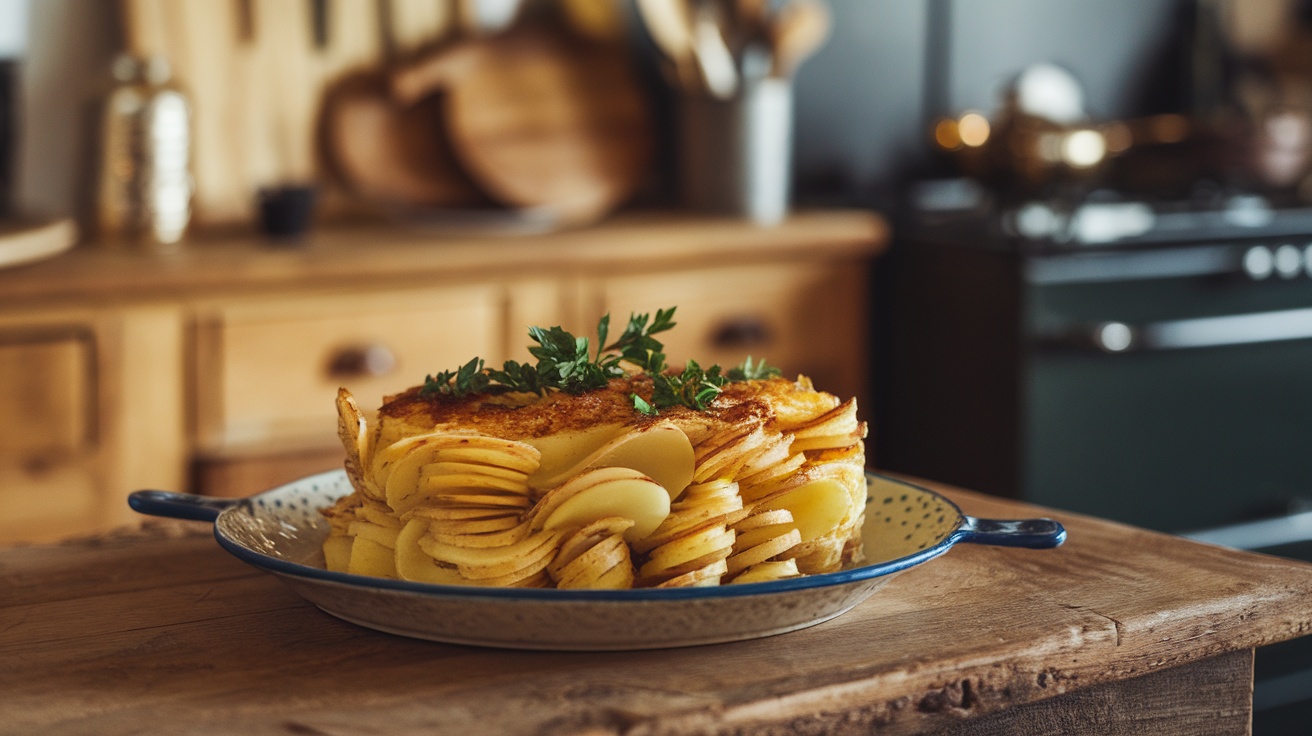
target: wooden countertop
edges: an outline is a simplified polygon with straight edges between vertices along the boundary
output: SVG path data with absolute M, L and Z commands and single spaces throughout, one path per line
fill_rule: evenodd
M 668 212 L 634 212 L 619 214 L 595 226 L 538 234 L 457 234 L 389 225 L 339 225 L 314 231 L 302 241 L 290 244 L 251 234 L 198 234 L 167 255 L 82 244 L 68 253 L 42 262 L 0 272 L 0 304 L 21 304 L 64 299 L 144 299 L 219 290 L 253 289 L 311 285 L 332 286 L 531 273 L 544 269 L 652 269 L 788 257 L 803 253 L 816 257 L 870 257 L 885 248 L 888 232 L 884 220 L 869 211 L 799 211 L 777 226 L 761 227 L 739 218 Z
M 0 549 L 0 730 L 15 733 L 139 733 L 161 723 L 182 734 L 498 733 L 593 734 L 846 732 L 907 734 L 937 729 L 947 733 L 1247 733 L 1251 699 L 1251 649 L 1312 632 L 1312 565 L 1205 545 L 1087 517 L 1054 512 L 1070 533 L 1064 547 L 1043 551 L 958 545 L 946 555 L 905 573 L 853 610 L 821 626 L 770 638 L 722 645 L 630 653 L 560 653 L 504 651 L 417 641 L 361 629 L 316 610 L 275 579 L 222 552 L 203 523 L 151 522 L 144 530 L 54 545 Z M 1041 509 L 955 489 L 942 489 L 970 514 L 1000 519 L 1042 515 Z

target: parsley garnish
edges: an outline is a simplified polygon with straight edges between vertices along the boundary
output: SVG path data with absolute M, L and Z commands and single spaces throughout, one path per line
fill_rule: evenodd
M 610 324 L 609 314 L 599 320 L 595 344 L 586 337 L 577 337 L 558 326 L 549 328 L 531 327 L 528 334 L 536 344 L 528 350 L 537 361 L 536 365 L 506 360 L 501 369 L 487 368 L 482 358 L 475 358 L 454 371 L 443 371 L 425 378 L 420 394 L 459 397 L 482 392 L 527 392 L 542 396 L 553 389 L 575 394 L 606 387 L 611 379 L 627 375 L 624 364 L 632 365 L 653 380 L 653 393 L 650 402 L 635 394 L 631 396 L 635 410 L 650 416 L 659 414 L 660 409 L 678 405 L 705 411 L 727 382 L 773 377 L 782 374 L 779 370 L 749 356 L 743 364 L 723 374 L 718 364 L 705 369 L 690 359 L 681 374 L 668 371 L 663 344 L 652 336 L 673 329 L 675 307 L 657 311 L 654 318 L 647 314 L 632 314 L 623 332 L 614 342 L 607 343 Z
M 749 355 L 741 365 L 730 370 L 727 374 L 729 380 L 734 382 L 752 380 L 760 380 L 782 376 L 782 372 L 779 368 L 769 365 L 763 360 L 753 363 L 753 358 Z
M 694 360 L 689 360 L 681 374 L 660 373 L 652 375 L 653 385 L 652 400 L 650 404 L 633 395 L 635 409 L 651 416 L 658 414 L 659 409 L 681 405 L 702 411 L 706 410 L 709 404 L 721 391 L 728 379 L 722 375 L 720 366 L 714 365 L 704 371 Z

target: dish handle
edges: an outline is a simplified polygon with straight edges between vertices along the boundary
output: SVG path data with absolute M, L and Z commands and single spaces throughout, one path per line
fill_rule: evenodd
M 153 490 L 139 490 L 130 494 L 128 498 L 129 505 L 133 510 L 144 514 L 171 518 L 214 522 L 223 510 L 238 505 L 243 499 L 213 497 L 191 494 Z
M 1012 520 L 984 519 L 966 515 L 960 529 L 961 541 L 988 545 L 1044 549 L 1060 546 L 1066 539 L 1067 533 L 1062 524 L 1052 519 L 1039 518 Z

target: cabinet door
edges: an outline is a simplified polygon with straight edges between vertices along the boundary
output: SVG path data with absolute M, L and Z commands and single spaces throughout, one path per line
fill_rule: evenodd
M 204 310 L 196 325 L 195 403 L 200 450 L 210 453 L 267 453 L 283 449 L 332 446 L 337 442 L 335 398 L 339 386 L 348 388 L 367 412 L 377 407 L 385 396 L 421 383 L 428 374 L 454 368 L 476 356 L 492 361 L 502 359 L 501 291 L 491 285 L 414 291 L 284 298 L 220 305 Z
M 0 540 L 32 539 L 83 528 L 94 514 L 97 501 L 94 461 L 97 444 L 95 366 L 95 342 L 91 330 L 78 324 L 47 324 L 0 329 Z
M 142 518 L 130 510 L 125 497 L 139 488 L 183 489 L 185 480 L 185 444 L 182 399 L 182 329 L 178 310 L 160 306 L 87 311 L 77 310 L 6 315 L 0 318 L 0 543 L 49 540 L 138 522 Z
M 578 289 L 570 280 L 558 275 L 544 278 L 521 278 L 507 281 L 504 285 L 506 293 L 505 345 L 503 351 L 506 358 L 526 362 L 533 362 L 528 348 L 533 344 L 528 335 L 529 328 L 533 326 L 545 327 L 560 326 L 578 333 Z
M 864 394 L 866 355 L 865 267 L 860 263 L 781 262 L 607 277 L 595 283 L 594 316 L 610 312 L 613 334 L 633 312 L 653 314 L 659 309 L 677 305 L 675 329 L 660 336 L 671 365 L 680 366 L 690 357 L 705 366 L 716 362 L 726 369 L 741 363 L 748 355 L 782 368 L 786 375 L 806 374 L 822 389 L 843 396 Z

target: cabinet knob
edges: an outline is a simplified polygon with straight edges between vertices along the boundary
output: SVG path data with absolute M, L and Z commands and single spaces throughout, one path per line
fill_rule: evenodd
M 728 319 L 718 325 L 713 331 L 711 337 L 712 345 L 718 349 L 739 349 L 760 347 L 772 343 L 774 339 L 773 331 L 764 319 L 752 316 L 745 316 Z
M 394 353 L 384 345 L 376 344 L 350 346 L 340 349 L 329 359 L 328 372 L 330 376 L 337 379 L 354 378 L 372 378 L 384 376 L 392 372 L 397 362 Z

